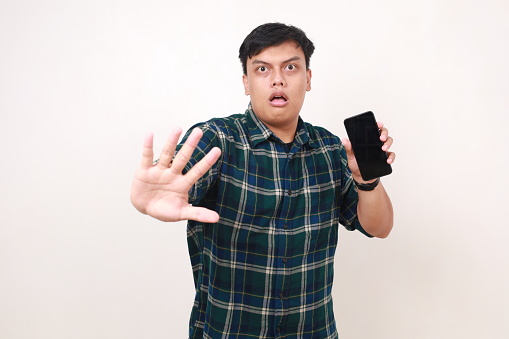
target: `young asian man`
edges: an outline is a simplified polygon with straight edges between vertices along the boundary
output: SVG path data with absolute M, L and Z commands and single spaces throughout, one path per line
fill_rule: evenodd
M 243 81 L 245 93 L 252 100 L 245 113 L 212 119 L 194 126 L 179 144 L 180 129 L 173 130 L 158 160 L 154 162 L 152 134 L 145 139 L 142 161 L 133 181 L 131 199 L 134 206 L 141 212 L 163 221 L 188 220 L 188 246 L 193 270 L 196 294 L 189 325 L 189 338 L 338 338 L 332 304 L 333 261 L 338 235 L 338 223 L 350 230 L 358 230 L 370 237 L 386 237 L 392 229 L 393 215 L 391 202 L 380 180 L 363 182 L 348 139 L 341 140 L 325 129 L 304 122 L 299 115 L 307 91 L 311 90 L 312 73 L 309 64 L 315 46 L 299 28 L 278 23 L 269 23 L 255 28 L 245 39 L 238 53 L 243 67 Z M 379 123 L 381 138 L 390 164 L 395 160 L 395 154 L 389 151 L 393 141 L 384 125 Z

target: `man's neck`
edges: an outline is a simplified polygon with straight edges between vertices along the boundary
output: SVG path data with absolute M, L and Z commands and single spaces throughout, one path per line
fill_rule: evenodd
M 285 143 L 289 143 L 294 141 L 295 136 L 297 128 L 297 122 L 291 126 L 284 126 L 283 128 L 279 128 L 272 126 L 267 125 L 268 128 L 281 140 Z

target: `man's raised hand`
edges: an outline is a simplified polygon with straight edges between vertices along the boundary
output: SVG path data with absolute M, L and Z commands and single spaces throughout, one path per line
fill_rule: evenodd
M 194 220 L 209 223 L 217 222 L 220 216 L 214 211 L 204 208 L 191 206 L 188 202 L 188 193 L 193 184 L 209 170 L 217 160 L 222 152 L 216 147 L 212 148 L 208 154 L 185 174 L 181 173 L 189 161 L 203 133 L 198 127 L 194 129 L 178 153 L 173 157 L 182 131 L 177 128 L 172 131 L 162 151 L 158 161 L 154 162 L 153 145 L 153 134 L 148 134 L 144 141 L 142 159 L 140 167 L 136 170 L 131 189 L 131 202 L 139 211 L 162 221 Z

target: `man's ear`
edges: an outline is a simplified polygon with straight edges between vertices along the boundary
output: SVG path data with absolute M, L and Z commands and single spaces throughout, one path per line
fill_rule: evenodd
M 245 91 L 245 95 L 249 95 L 250 93 L 249 94 L 249 89 L 248 78 L 246 74 L 245 73 L 242 77 L 243 82 Z
M 307 86 L 306 91 L 310 91 L 311 89 L 311 82 L 312 72 L 309 68 L 306 72 Z

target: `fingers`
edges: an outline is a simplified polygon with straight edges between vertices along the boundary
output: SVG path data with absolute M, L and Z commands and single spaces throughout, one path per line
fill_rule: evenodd
M 145 169 L 151 167 L 153 163 L 153 133 L 149 133 L 145 135 L 143 146 L 141 165 L 141 167 Z
M 174 156 L 182 130 L 176 127 L 170 134 L 158 160 L 156 164 L 153 163 L 153 133 L 147 135 L 144 142 L 144 146 L 142 164 L 142 168 L 149 168 L 155 165 L 163 169 L 169 169 L 175 174 L 182 174 L 183 170 L 188 163 L 200 140 L 203 134 L 201 128 L 196 128 L 191 132 L 186 141 L 177 154 Z M 221 154 L 220 148 L 215 147 L 199 162 L 186 174 L 186 179 L 191 186 L 210 169 L 217 160 Z
M 387 163 L 390 164 L 394 163 L 396 156 L 397 155 L 393 152 L 390 152 L 386 155 L 388 155 Z
M 207 153 L 203 159 L 202 159 L 196 164 L 187 172 L 185 176 L 187 183 L 191 186 L 200 178 L 205 175 L 206 172 L 211 168 L 221 155 L 221 151 L 218 147 L 214 147 Z
M 190 134 L 187 139 L 183 146 L 181 147 L 179 151 L 173 159 L 171 170 L 176 174 L 181 174 L 183 170 L 188 163 L 199 141 L 203 134 L 202 130 L 199 128 L 195 128 Z M 174 153 L 175 148 L 173 148 Z M 165 166 L 168 167 L 168 165 Z
M 382 122 L 377 122 L 378 126 L 380 130 L 380 140 L 384 142 L 382 149 L 383 150 L 388 153 L 387 154 L 388 158 L 387 159 L 387 163 L 390 164 L 394 163 L 396 155 L 394 152 L 389 152 L 389 150 L 393 143 L 393 138 L 389 136 L 389 134 L 388 130 L 384 125 Z
M 393 138 L 389 136 L 389 134 L 388 130 L 384 125 L 382 122 L 377 122 L 378 126 L 380 130 L 380 140 L 384 143 L 382 147 L 383 150 L 387 152 L 389 150 L 393 143 Z
M 384 125 L 382 122 L 377 122 L 378 127 L 380 131 L 380 140 L 384 142 L 387 140 L 388 136 L 388 130 Z
M 392 145 L 393 143 L 393 138 L 391 137 L 387 137 L 386 141 L 385 142 L 382 147 L 382 151 L 383 150 L 387 152 Z
M 174 128 L 171 132 L 163 148 L 159 159 L 158 160 L 157 165 L 162 169 L 168 168 L 171 162 L 177 146 L 182 130 L 179 128 Z

